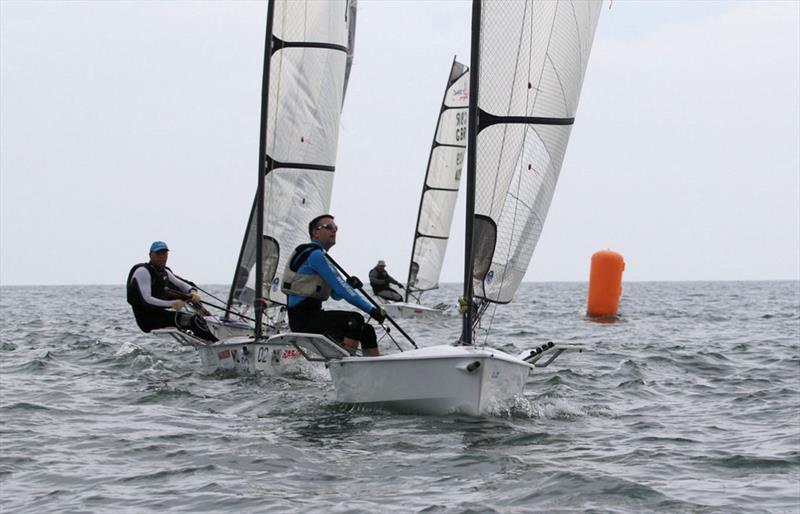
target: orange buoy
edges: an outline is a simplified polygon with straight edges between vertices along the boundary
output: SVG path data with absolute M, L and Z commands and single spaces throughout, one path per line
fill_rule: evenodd
M 620 254 L 609 250 L 603 250 L 592 254 L 588 298 L 587 315 L 593 317 L 616 317 L 619 301 L 622 291 L 622 275 L 625 265 L 623 258 Z

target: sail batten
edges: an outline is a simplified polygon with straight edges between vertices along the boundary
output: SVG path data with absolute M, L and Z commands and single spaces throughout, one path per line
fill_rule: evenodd
M 472 254 L 467 261 L 471 286 L 464 292 L 485 302 L 506 303 L 511 301 L 524 276 L 541 233 L 555 189 L 575 116 L 581 87 L 601 6 L 601 0 L 574 2 L 563 0 L 525 0 L 517 2 L 481 1 L 475 12 L 479 15 L 477 39 L 473 43 L 473 72 L 477 77 L 474 99 L 477 116 L 475 133 L 469 144 L 475 146 L 474 181 L 475 196 L 468 226 L 470 243 L 466 250 Z
M 432 144 L 422 190 L 408 273 L 405 300 L 409 302 L 409 296 L 414 295 L 418 299 L 422 292 L 437 288 L 448 240 L 461 179 L 461 172 L 465 158 L 469 75 L 468 68 L 454 59 L 446 85 Z

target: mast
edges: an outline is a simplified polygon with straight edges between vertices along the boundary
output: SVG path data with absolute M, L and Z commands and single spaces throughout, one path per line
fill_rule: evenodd
M 478 127 L 478 109 L 480 65 L 481 0 L 473 0 L 472 11 L 470 70 L 470 80 L 467 155 L 465 245 L 464 280 L 463 297 L 466 302 L 466 311 L 464 315 L 462 329 L 462 342 L 466 345 L 472 345 L 473 301 L 473 241 L 473 226 L 475 210 L 476 150 Z
M 255 338 L 259 340 L 262 336 L 262 321 L 264 306 L 264 302 L 259 300 L 263 298 L 263 277 L 264 273 L 263 258 L 264 208 L 264 178 L 267 167 L 266 147 L 267 143 L 267 129 L 270 69 L 272 50 L 272 40 L 274 9 L 274 0 L 269 0 L 267 12 L 263 71 L 262 80 L 262 97 L 260 119 L 260 134 L 258 164 L 258 182 L 255 208 L 256 212 L 256 267 L 255 290 Z

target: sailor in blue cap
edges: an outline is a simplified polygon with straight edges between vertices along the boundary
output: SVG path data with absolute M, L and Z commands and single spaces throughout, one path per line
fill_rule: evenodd
M 218 340 L 210 331 L 204 318 L 200 315 L 182 311 L 186 302 L 191 302 L 199 312 L 207 314 L 201 303 L 201 298 L 194 283 L 176 276 L 166 265 L 169 253 L 168 245 L 163 241 L 156 241 L 151 244 L 149 251 L 149 262 L 137 264 L 130 270 L 127 282 L 127 301 L 131 305 L 138 326 L 146 333 L 159 328 L 175 327 L 185 330 L 190 330 L 194 335 L 211 342 Z

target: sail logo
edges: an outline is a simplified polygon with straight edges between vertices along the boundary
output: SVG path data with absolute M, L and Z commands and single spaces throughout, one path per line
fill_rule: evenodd
M 272 282 L 272 291 L 275 292 L 278 290 L 279 281 L 279 277 L 275 277 Z
M 460 101 L 469 101 L 469 89 L 467 84 L 463 87 L 458 89 L 453 89 L 453 99 Z
M 492 284 L 494 280 L 494 271 L 492 270 L 490 270 L 487 274 L 485 278 L 485 282 L 489 285 L 493 285 Z

